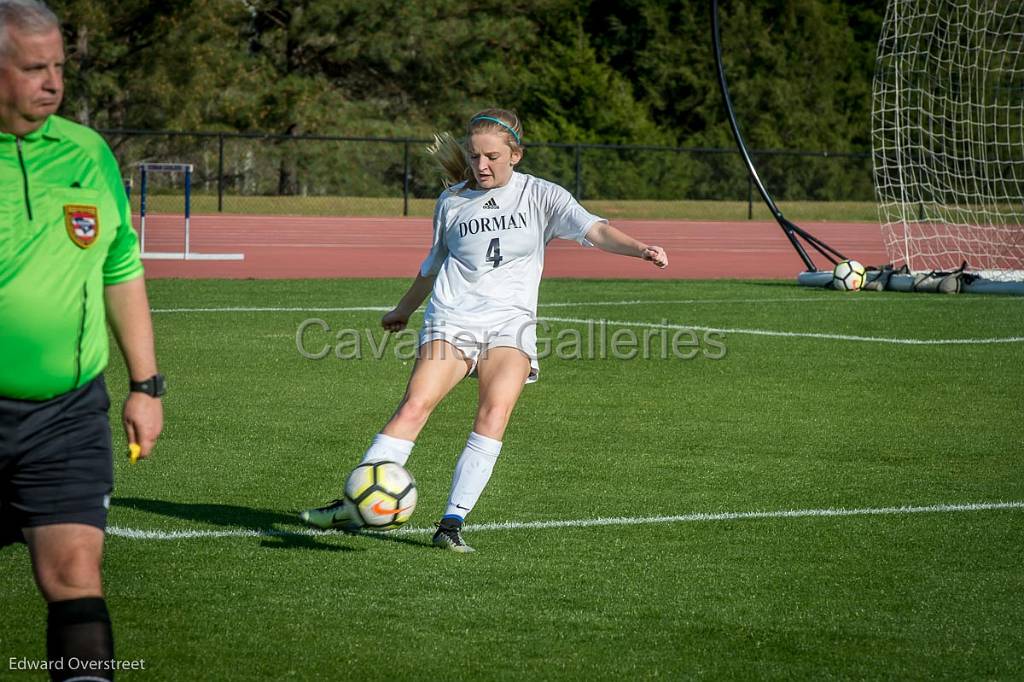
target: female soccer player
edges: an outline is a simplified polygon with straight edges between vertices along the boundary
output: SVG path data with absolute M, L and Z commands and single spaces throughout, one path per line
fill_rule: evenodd
M 613 253 L 640 258 L 666 268 L 669 258 L 661 247 L 642 244 L 587 211 L 561 186 L 514 170 L 523 157 L 522 125 L 514 112 L 489 108 L 471 117 L 464 146 L 449 135 L 439 136 L 432 150 L 451 184 L 437 199 L 433 221 L 433 244 L 414 282 L 395 308 L 381 318 L 384 329 L 400 331 L 429 293 L 417 359 L 405 394 L 390 420 L 373 440 L 361 462 L 392 461 L 405 465 L 419 434 L 435 407 L 465 376 L 476 376 L 479 381 L 479 402 L 472 431 L 455 468 L 447 506 L 433 538 L 434 545 L 460 552 L 474 551 L 462 538 L 461 526 L 487 484 L 502 447 L 503 434 L 523 386 L 536 380 L 539 372 L 536 348 L 536 309 L 546 244 L 556 237 L 569 239 Z M 313 527 L 350 529 L 354 526 L 341 499 L 324 506 L 302 512 L 300 518 Z

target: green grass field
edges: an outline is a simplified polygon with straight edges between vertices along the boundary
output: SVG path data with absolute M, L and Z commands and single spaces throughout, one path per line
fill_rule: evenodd
M 331 345 L 340 329 L 373 329 L 381 313 L 322 309 L 390 305 L 403 293 L 407 281 L 157 281 L 149 284 L 162 366 L 169 378 L 165 431 L 155 459 L 132 466 L 119 456 L 104 570 L 120 660 L 145 660 L 145 672 L 122 672 L 119 679 L 298 680 L 361 679 L 419 680 L 844 679 L 1019 679 L 1024 669 L 1024 471 L 1020 460 L 1024 433 L 1024 299 L 807 290 L 786 282 L 545 281 L 541 291 L 541 317 L 612 321 L 607 329 L 675 333 L 674 324 L 698 327 L 695 359 L 542 359 L 541 381 L 524 389 L 494 475 L 466 529 L 476 554 L 459 555 L 430 548 L 430 528 L 443 508 L 454 462 L 471 427 L 476 384 L 467 380 L 436 410 L 408 464 L 418 480 L 421 501 L 409 527 L 388 535 L 309 534 L 296 523 L 295 511 L 331 499 L 401 395 L 411 366 L 388 349 L 381 360 L 304 359 L 295 344 L 302 320 L 320 317 L 333 331 L 306 334 L 306 349 Z M 9 658 L 44 659 L 45 606 L 35 592 L 24 546 L 0 549 L 0 678 L 35 679 L 8 670 Z M 549 334 L 563 341 L 584 324 L 550 321 Z M 115 360 L 107 377 L 111 386 L 122 387 L 125 375 Z M 717 359 L 709 338 L 725 345 L 725 357 Z M 948 507 L 1001 502 L 1003 508 Z

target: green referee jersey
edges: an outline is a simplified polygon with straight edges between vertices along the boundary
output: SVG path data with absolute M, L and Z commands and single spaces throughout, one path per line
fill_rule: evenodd
M 78 388 L 95 378 L 106 366 L 109 353 L 103 287 L 137 278 L 143 271 L 128 204 L 116 160 L 103 139 L 91 129 L 52 115 L 41 128 L 22 138 L 0 132 L 0 282 L 0 397 L 42 401 Z

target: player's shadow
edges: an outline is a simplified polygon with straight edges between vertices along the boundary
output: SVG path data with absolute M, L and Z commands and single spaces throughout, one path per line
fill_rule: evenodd
M 359 531 L 358 536 L 384 542 L 390 542 L 433 549 L 433 544 L 428 540 L 422 540 L 402 535 L 398 535 L 392 532 L 371 532 Z
M 283 513 L 278 511 L 224 504 L 175 502 L 162 500 L 133 497 L 116 497 L 111 500 L 112 505 L 183 520 L 256 531 L 271 529 L 261 536 L 261 546 L 278 549 L 313 549 L 327 551 L 355 551 L 353 548 L 320 542 L 315 535 L 309 535 L 296 532 L 301 528 L 296 520 L 296 515 Z

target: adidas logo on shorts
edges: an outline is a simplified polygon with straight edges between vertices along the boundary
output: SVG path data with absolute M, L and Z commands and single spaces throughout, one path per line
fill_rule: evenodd
M 491 198 L 484 204 L 482 208 L 487 209 L 499 209 L 500 207 L 498 206 L 493 198 Z

